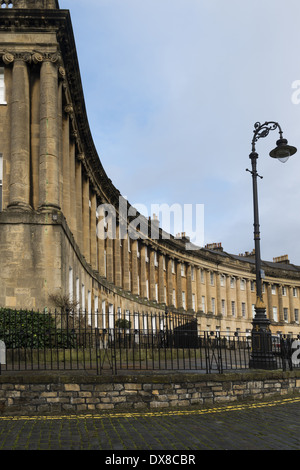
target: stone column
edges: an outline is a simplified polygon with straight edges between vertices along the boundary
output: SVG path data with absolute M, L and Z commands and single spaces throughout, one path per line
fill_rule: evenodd
M 186 283 L 187 289 L 186 287 L 187 293 L 187 310 L 193 310 L 192 293 L 192 272 L 191 274 L 192 268 L 190 264 L 187 265 Z
M 83 210 L 82 206 L 83 200 L 82 191 L 82 165 L 81 161 L 76 160 L 75 166 L 76 184 L 76 201 L 70 201 L 70 211 L 76 211 L 76 217 L 77 227 L 76 231 L 77 237 L 76 241 L 82 253 L 83 253 L 83 215 L 82 217 Z
M 212 309 L 211 292 L 211 288 L 210 275 L 210 271 L 206 271 L 206 289 L 207 307 L 207 313 L 212 313 Z
M 61 80 L 59 78 L 58 85 L 58 102 L 57 117 L 57 121 L 58 137 L 57 135 L 58 143 L 58 153 L 59 175 L 59 198 L 61 209 L 63 202 L 63 111 L 62 107 L 63 97 L 63 85 Z
M 230 282 L 231 280 L 230 275 L 227 275 L 226 278 L 226 306 L 227 304 L 226 312 L 226 316 L 228 317 L 232 316 L 231 299 L 231 287 Z
M 117 226 L 116 229 L 116 236 L 114 242 L 114 273 L 115 285 L 119 287 L 121 287 L 122 284 L 121 279 L 121 252 L 120 247 L 119 230 L 119 226 Z
M 123 281 L 122 279 L 123 288 L 126 292 L 130 290 L 130 278 L 129 274 L 130 266 L 129 259 L 128 240 L 128 236 L 127 234 L 127 238 L 123 239 L 122 244 L 122 271 Z
M 283 305 L 282 292 L 282 285 L 278 285 L 278 309 L 279 321 L 282 322 L 284 321 Z
M 288 286 L 289 296 L 289 319 L 290 323 L 296 322 L 295 321 L 294 302 L 293 290 L 293 286 Z
M 83 232 L 82 230 L 83 236 L 83 254 L 87 262 L 90 263 L 90 219 L 89 196 L 89 179 L 84 175 L 82 185 L 82 224 Z
M 149 289 L 149 296 L 152 301 L 156 300 L 155 285 L 155 253 L 153 249 L 150 249 L 150 270 Z
M 167 305 L 169 306 L 173 305 L 173 280 L 172 275 L 173 277 L 172 270 L 172 258 L 168 258 L 167 261 Z
M 91 204 L 90 225 L 90 258 L 91 265 L 94 270 L 97 270 L 98 263 L 97 256 L 97 246 L 96 225 L 96 210 L 97 206 L 96 201 L 96 194 L 92 191 L 91 198 Z
M 72 201 L 76 201 L 76 195 L 77 191 L 76 184 L 75 165 L 76 159 L 75 154 L 76 156 L 76 151 L 75 140 L 71 140 L 69 148 L 69 175 L 70 181 L 69 179 L 70 199 Z M 76 210 L 71 209 L 70 213 L 68 223 L 71 230 L 75 239 L 77 239 L 77 215 Z
M 106 276 L 105 267 L 105 237 L 103 225 L 102 221 L 104 216 L 103 209 L 104 208 L 99 207 L 98 215 L 97 234 L 97 242 L 98 248 L 97 246 L 98 258 L 98 270 L 101 277 L 105 277 Z M 101 206 L 101 204 L 98 205 Z
M 164 255 L 161 253 L 159 253 L 159 257 L 158 264 L 159 262 L 158 275 L 158 302 L 162 304 L 166 302 L 165 300 L 164 291 Z
M 242 279 L 238 278 L 236 280 L 236 302 L 237 318 L 242 318 L 241 299 L 241 280 Z
M 37 210 L 39 206 L 39 140 L 40 118 L 40 81 L 39 70 L 33 73 L 31 69 L 30 77 L 31 89 L 31 190 L 32 206 L 34 210 Z
M 138 264 L 137 259 L 138 261 L 137 254 L 137 244 L 138 244 L 137 240 L 133 240 L 132 243 L 132 253 L 131 251 L 132 258 L 132 262 L 131 281 L 132 292 L 134 295 L 138 295 Z
M 70 164 L 69 153 L 70 137 L 69 118 L 69 114 L 64 114 L 62 121 L 62 135 L 63 133 L 62 142 L 62 152 L 63 174 L 63 191 L 62 208 L 63 212 L 68 224 L 70 223 L 71 202 L 70 193 Z M 77 184 L 77 177 L 76 179 L 76 186 Z M 74 207 L 71 209 L 74 210 Z
M 107 238 L 106 239 L 106 276 L 108 281 L 112 283 L 114 282 L 114 263 L 113 250 L 113 246 L 114 240 L 110 237 L 112 237 L 112 234 L 108 234 Z
M 222 310 L 221 295 L 221 289 L 220 278 L 221 274 L 220 273 L 216 273 L 216 298 L 217 296 L 216 303 L 216 314 L 218 315 L 222 314 Z
M 142 298 L 146 298 L 146 245 L 142 244 L 141 246 L 140 255 L 140 259 L 141 277 L 140 281 L 141 283 L 141 290 L 140 294 Z
M 252 311 L 251 294 L 251 280 L 247 279 L 246 281 L 247 299 L 247 312 L 246 314 L 248 321 L 251 320 L 252 320 Z
M 201 268 L 196 268 L 196 276 L 197 294 L 197 309 L 198 311 L 202 310 L 202 291 L 201 272 Z
M 176 261 L 176 274 L 177 300 L 177 307 L 178 309 L 183 308 L 182 295 L 182 284 L 181 267 L 181 263 Z
M 273 318 L 273 306 L 272 289 L 272 284 L 268 283 L 267 287 L 267 291 L 268 307 L 268 314 L 267 316 L 272 322 Z
M 27 62 L 29 59 L 26 54 L 17 54 L 13 63 L 12 79 L 11 123 L 11 161 L 10 172 L 9 203 L 8 208 L 12 208 L 30 210 L 30 107 L 29 84 L 29 72 Z
M 39 189 L 40 210 L 47 210 L 60 209 L 59 190 L 59 163 L 58 132 L 58 120 L 57 116 L 58 102 L 58 71 L 56 63 L 57 59 L 57 55 L 55 54 L 43 60 L 41 67 L 40 76 L 40 167 L 39 176 L 40 180 Z

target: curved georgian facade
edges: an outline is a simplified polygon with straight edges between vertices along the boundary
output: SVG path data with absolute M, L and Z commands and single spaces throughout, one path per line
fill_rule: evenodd
M 187 250 L 187 238 L 162 237 L 151 238 L 151 229 L 154 221 L 145 221 L 142 237 L 137 240 L 120 234 L 125 225 L 120 213 L 120 194 L 104 171 L 94 146 L 87 119 L 76 51 L 69 11 L 60 10 L 57 0 L 0 0 L 0 124 L 0 305 L 15 308 L 39 309 L 51 307 L 49 297 L 54 293 L 66 294 L 76 300 L 94 322 L 92 312 L 98 310 L 108 315 L 114 312 L 148 313 L 154 317 L 169 312 L 190 314 L 197 317 L 199 330 L 218 330 L 229 333 L 250 331 L 256 299 L 254 258 L 251 254 L 240 256 L 226 254 L 218 244 L 202 249 Z M 291 264 L 284 258 L 272 263 L 264 263 L 263 294 L 273 333 L 299 333 L 300 268 Z M 100 236 L 99 225 L 103 216 L 98 208 L 107 205 L 115 208 L 115 230 L 108 236 Z M 127 212 L 131 206 L 126 202 Z

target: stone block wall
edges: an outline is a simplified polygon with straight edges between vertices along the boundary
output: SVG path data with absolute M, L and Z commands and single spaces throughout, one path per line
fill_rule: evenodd
M 69 413 L 98 412 L 118 410 L 129 410 L 133 411 L 170 409 L 174 407 L 208 406 L 239 401 L 249 399 L 253 400 L 264 399 L 277 395 L 283 395 L 300 392 L 300 372 L 279 372 L 259 372 L 253 373 L 216 375 L 188 374 L 183 374 L 98 377 L 94 376 L 40 375 L 16 375 L 12 376 L 4 375 L 0 376 L 0 413 L 34 414 L 49 413 Z

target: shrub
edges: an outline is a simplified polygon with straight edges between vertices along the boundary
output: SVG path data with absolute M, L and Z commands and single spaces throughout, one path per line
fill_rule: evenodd
M 122 329 L 130 329 L 131 327 L 131 322 L 129 320 L 125 319 L 118 319 L 115 324 L 117 328 Z
M 30 348 L 34 349 L 41 348 L 68 348 L 73 347 L 76 340 L 74 333 L 69 330 L 61 328 L 57 328 L 55 318 L 51 313 L 43 313 L 31 311 L 15 310 L 0 308 L 0 338 L 5 344 L 7 349 L 12 348 Z

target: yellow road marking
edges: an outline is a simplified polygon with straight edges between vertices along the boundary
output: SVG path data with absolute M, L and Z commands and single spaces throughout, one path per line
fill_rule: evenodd
M 49 416 L 45 415 L 41 416 L 0 416 L 0 421 L 20 421 L 24 420 L 28 421 L 47 420 L 79 420 L 92 419 L 96 420 L 101 419 L 128 418 L 137 418 L 177 416 L 190 416 L 229 412 L 268 407 L 272 407 L 292 403 L 300 403 L 300 397 L 295 397 L 293 398 L 289 398 L 267 402 L 261 402 L 229 405 L 225 407 L 191 410 L 175 410 L 148 412 L 130 412 L 110 413 L 98 415 L 94 414 L 69 415 Z

